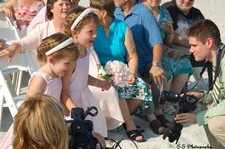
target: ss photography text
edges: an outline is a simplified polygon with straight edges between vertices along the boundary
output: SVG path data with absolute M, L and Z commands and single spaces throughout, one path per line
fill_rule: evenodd
M 106 80 L 108 80 L 112 81 L 112 84 L 116 86 L 123 87 L 127 85 L 127 82 L 129 74 L 130 74 L 129 69 L 126 64 L 125 64 L 122 62 L 114 60 L 115 61 L 108 61 L 105 66 L 105 68 L 104 69 L 102 65 L 101 68 L 98 73 L 100 75 Z
M 212 148 L 209 144 L 205 145 L 201 145 L 187 144 L 176 144 L 176 149 L 212 149 Z

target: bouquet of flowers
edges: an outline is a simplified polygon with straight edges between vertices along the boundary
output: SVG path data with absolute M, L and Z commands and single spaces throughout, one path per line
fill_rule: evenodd
M 127 82 L 129 74 L 130 74 L 128 66 L 122 62 L 114 60 L 115 61 L 108 61 L 105 66 L 105 70 L 101 65 L 101 69 L 100 69 L 98 74 L 102 76 L 105 80 L 112 80 L 113 84 L 120 87 L 125 87 L 123 86 L 127 85 Z

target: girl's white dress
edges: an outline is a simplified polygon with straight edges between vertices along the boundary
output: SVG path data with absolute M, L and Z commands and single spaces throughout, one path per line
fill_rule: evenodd
M 93 94 L 100 105 L 104 113 L 105 119 L 106 119 L 107 129 L 110 130 L 114 129 L 120 126 L 124 121 L 119 104 L 119 99 L 118 94 L 113 86 L 108 90 L 106 90 L 102 91 L 101 88 L 98 88 L 94 86 L 89 86 L 90 89 Z M 97 64 L 99 64 L 99 61 L 97 56 L 93 48 L 89 48 L 91 49 L 90 55 L 89 70 L 89 74 L 94 77 L 96 78 L 98 77 L 98 73 Z
M 107 131 L 106 122 L 103 111 L 102 110 L 98 102 L 88 87 L 88 82 L 89 62 L 89 58 L 90 50 L 88 49 L 86 49 L 87 53 L 86 56 L 77 60 L 77 65 L 75 70 L 73 74 L 72 75 L 70 82 L 70 95 L 76 106 L 81 107 L 86 111 L 88 106 L 89 107 L 93 106 L 97 107 L 98 111 L 98 112 L 97 116 L 93 117 L 89 116 L 88 115 L 86 119 L 88 119 L 92 121 L 94 125 L 94 131 L 99 133 L 105 137 L 107 137 Z

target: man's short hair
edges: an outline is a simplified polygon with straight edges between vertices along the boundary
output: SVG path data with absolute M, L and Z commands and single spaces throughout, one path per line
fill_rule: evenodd
M 205 43 L 208 38 L 212 38 L 217 46 L 221 43 L 220 32 L 217 26 L 213 21 L 207 19 L 203 19 L 205 20 L 202 20 L 198 22 L 192 26 L 187 30 L 187 33 L 188 37 L 196 37 L 200 42 Z

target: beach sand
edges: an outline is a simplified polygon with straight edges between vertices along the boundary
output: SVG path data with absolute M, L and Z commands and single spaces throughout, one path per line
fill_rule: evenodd
M 209 144 L 206 135 L 202 126 L 201 127 L 196 124 L 194 125 L 188 126 L 184 126 L 181 136 L 177 144 L 173 143 L 170 143 L 167 139 L 163 140 L 161 135 L 155 135 L 151 130 L 149 127 L 148 123 L 136 117 L 134 117 L 134 119 L 135 123 L 145 129 L 144 136 L 147 141 L 142 143 L 136 143 L 139 149 L 185 149 L 192 148 L 209 147 Z M 225 1 L 223 0 L 195 0 L 195 2 L 194 6 L 200 9 L 204 15 L 206 19 L 210 19 L 215 22 L 218 26 L 221 32 L 221 37 L 222 41 L 225 41 L 225 11 L 223 10 L 225 7 Z M 3 118 L 2 125 L 0 133 L 0 140 L 4 135 L 7 130 L 11 124 L 12 123 L 12 119 L 10 114 L 7 108 L 4 108 L 3 113 Z M 109 131 L 109 138 L 113 138 L 115 140 L 119 141 L 120 139 L 124 137 L 124 131 L 120 131 L 119 133 L 114 131 Z M 120 145 L 124 149 L 134 149 L 136 148 L 134 144 L 130 141 L 126 139 L 126 140 L 122 141 Z M 80 0 L 80 4 L 84 6 L 88 6 L 89 4 L 89 0 Z M 190 81 L 190 82 L 194 82 L 193 76 L 192 78 L 191 76 Z M 167 0 L 162 0 L 162 3 L 169 1 Z M 208 75 L 204 74 L 204 78 Z

